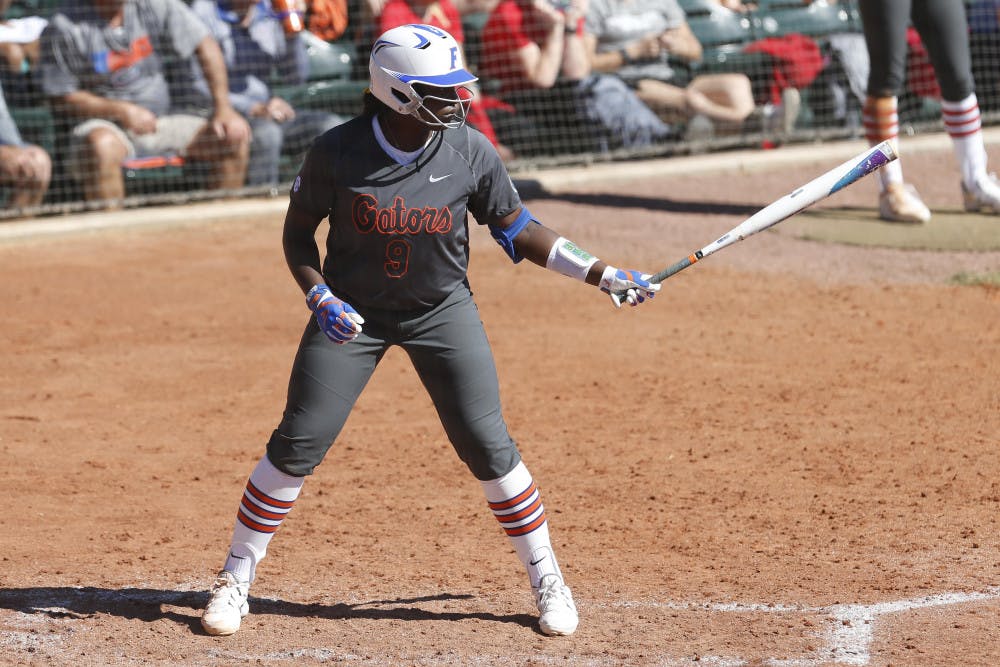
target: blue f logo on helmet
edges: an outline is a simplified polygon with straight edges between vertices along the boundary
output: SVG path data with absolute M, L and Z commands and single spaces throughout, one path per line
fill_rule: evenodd
M 437 128 L 457 128 L 464 124 L 471 98 L 468 90 L 463 94 L 459 92 L 478 78 L 465 69 L 458 43 L 444 30 L 426 24 L 409 24 L 386 31 L 374 42 L 369 63 L 370 89 L 374 96 L 396 112 L 414 116 L 429 126 Z M 456 112 L 442 119 L 427 107 L 428 100 L 455 107 Z

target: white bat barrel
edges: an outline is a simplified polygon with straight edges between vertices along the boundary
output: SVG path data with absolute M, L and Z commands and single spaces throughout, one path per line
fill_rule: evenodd
M 827 197 L 897 158 L 890 142 L 885 141 L 848 160 L 765 207 L 741 223 L 725 235 L 702 249 L 698 255 L 704 256 L 770 227 L 784 220 L 818 201 Z

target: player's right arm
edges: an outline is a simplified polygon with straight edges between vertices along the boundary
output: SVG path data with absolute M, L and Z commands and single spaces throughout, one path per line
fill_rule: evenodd
M 287 211 L 283 228 L 282 243 L 286 262 L 293 277 L 306 296 L 306 303 L 315 316 L 320 328 L 333 343 L 342 344 L 355 339 L 361 331 L 364 320 L 351 305 L 337 298 L 326 284 L 321 270 L 319 249 L 315 239 L 316 230 L 325 216 L 315 214 L 291 202 Z
M 315 238 L 316 231 L 323 218 L 296 205 L 293 201 L 289 206 L 285 218 L 282 237 L 282 242 L 285 259 L 294 279 L 304 294 L 314 286 L 325 281 L 321 271 L 319 250 Z

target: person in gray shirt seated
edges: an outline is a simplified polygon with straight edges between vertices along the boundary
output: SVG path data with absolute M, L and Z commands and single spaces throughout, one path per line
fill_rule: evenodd
M 8 197 L 6 203 L 7 208 L 22 208 L 40 205 L 50 183 L 51 173 L 51 161 L 47 152 L 40 147 L 24 142 L 6 104 L 2 87 L 0 87 L 0 186 L 7 190 Z
M 221 46 L 228 73 L 230 100 L 234 108 L 248 118 L 253 133 L 247 179 L 247 185 L 277 184 L 279 180 L 279 163 L 281 155 L 303 156 L 314 138 L 347 119 L 336 114 L 320 111 L 294 109 L 287 101 L 273 94 L 267 82 L 275 77 L 284 83 L 296 84 L 305 82 L 309 66 L 305 46 L 299 32 L 286 33 L 279 15 L 266 0 L 193 0 L 191 7 Z M 207 100 L 208 90 L 206 82 L 197 67 L 191 67 L 194 91 L 202 98 Z
M 755 108 L 751 82 L 744 73 L 729 73 L 700 75 L 689 78 L 684 68 L 675 65 L 701 60 L 702 46 L 688 24 L 685 13 L 676 0 L 590 0 L 586 21 L 585 41 L 593 70 L 617 74 L 633 87 L 641 100 L 668 123 L 690 122 L 695 117 L 709 121 L 718 129 L 738 130 Z
M 207 189 L 231 189 L 243 187 L 250 140 L 249 123 L 229 104 L 226 72 L 219 46 L 193 12 L 180 0 L 82 0 L 65 4 L 51 18 L 41 37 L 41 87 L 56 114 L 66 114 L 75 124 L 70 135 L 68 170 L 81 183 L 85 200 L 102 200 L 114 205 L 125 196 L 122 163 L 129 158 L 173 155 L 208 164 Z M 164 56 L 186 59 L 195 56 L 210 86 L 212 102 L 211 117 L 176 113 L 164 72 Z

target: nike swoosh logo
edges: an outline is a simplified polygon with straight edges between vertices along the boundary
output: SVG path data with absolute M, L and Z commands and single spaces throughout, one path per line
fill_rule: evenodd
M 435 183 L 445 179 L 451 176 L 453 174 L 447 174 L 447 175 L 436 177 L 432 175 L 429 176 L 429 182 L 431 183 Z
M 546 557 L 543 557 L 535 561 L 529 561 L 529 565 L 535 566 L 537 565 L 546 559 Z

